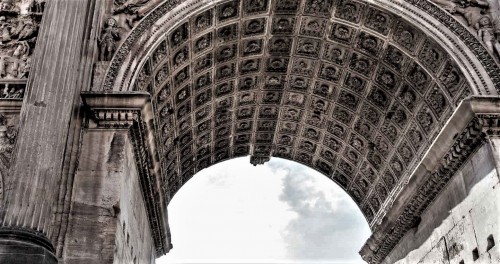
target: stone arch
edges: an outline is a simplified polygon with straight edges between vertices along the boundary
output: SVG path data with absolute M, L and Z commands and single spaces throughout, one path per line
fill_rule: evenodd
M 406 2 L 376 1 L 370 4 L 360 1 L 323 2 L 319 6 L 312 1 L 262 1 L 262 8 L 249 6 L 250 1 L 191 1 L 180 4 L 174 1 L 164 2 L 151 11 L 131 32 L 113 58 L 103 84 L 103 90 L 124 91 L 146 91 L 151 93 L 156 114 L 155 123 L 166 192 L 168 199 L 197 171 L 220 161 L 243 155 L 252 155 L 252 163 L 259 164 L 275 156 L 299 162 L 320 171 L 343 187 L 355 200 L 372 227 L 376 217 L 387 203 L 387 197 L 401 187 L 445 122 L 463 98 L 471 94 L 497 94 L 499 68 L 484 48 L 470 32 L 441 9 L 426 1 Z M 293 26 L 291 31 L 279 25 L 280 20 Z M 203 21 L 200 30 L 195 27 L 199 21 Z

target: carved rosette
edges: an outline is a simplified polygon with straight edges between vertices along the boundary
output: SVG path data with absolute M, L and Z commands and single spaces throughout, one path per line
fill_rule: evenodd
M 270 159 L 270 157 L 260 156 L 251 156 L 250 161 L 251 164 L 255 166 L 259 165 L 263 165 L 264 163 L 269 161 Z

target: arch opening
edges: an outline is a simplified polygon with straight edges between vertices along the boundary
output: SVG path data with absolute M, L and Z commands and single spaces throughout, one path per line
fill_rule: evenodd
M 224 263 L 235 262 L 287 262 L 336 261 L 340 263 L 364 263 L 357 253 L 364 242 L 370 235 L 370 229 L 360 210 L 347 193 L 320 173 L 295 162 L 274 158 L 263 166 L 255 167 L 248 163 L 248 156 L 222 162 L 197 173 L 194 178 L 185 184 L 169 205 L 169 220 L 172 234 L 175 238 L 174 247 L 167 255 L 156 262 L 174 263 L 183 261 Z

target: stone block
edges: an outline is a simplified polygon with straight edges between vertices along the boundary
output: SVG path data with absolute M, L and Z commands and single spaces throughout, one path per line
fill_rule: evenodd
M 446 243 L 444 238 L 439 241 L 435 247 L 433 247 L 431 251 L 426 255 L 424 257 L 421 261 L 418 262 L 418 264 L 449 264 L 448 259 L 448 255 L 446 249 Z

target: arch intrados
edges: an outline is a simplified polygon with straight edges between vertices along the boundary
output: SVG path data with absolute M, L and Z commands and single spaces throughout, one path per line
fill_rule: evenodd
M 282 120 L 279 120 L 278 116 L 284 105 L 282 101 L 276 102 L 278 111 L 276 116 L 268 119 L 275 119 L 275 126 L 276 128 L 272 134 L 274 142 L 270 142 L 270 148 L 262 153 L 258 153 L 259 144 L 255 140 L 244 146 L 243 152 L 235 152 L 239 149 L 233 146 L 229 147 L 231 139 L 228 140 L 229 144 L 225 146 L 225 150 L 218 150 L 215 148 L 207 153 L 213 156 L 213 161 L 209 161 L 204 165 L 200 165 L 203 160 L 197 159 L 192 155 L 196 165 L 188 165 L 195 166 L 190 173 L 183 173 L 181 168 L 182 164 L 178 164 L 189 161 L 183 159 L 184 155 L 179 156 L 178 152 L 182 151 L 181 147 L 173 146 L 178 143 L 182 146 L 193 141 L 193 134 L 190 139 L 184 143 L 182 139 L 184 135 L 179 123 L 183 122 L 183 118 L 174 117 L 170 126 L 175 127 L 173 132 L 167 136 L 158 135 L 160 144 L 167 144 L 163 155 L 168 158 L 169 153 L 174 153 L 174 158 L 176 161 L 174 167 L 170 168 L 168 164 L 174 164 L 174 162 L 164 162 L 164 169 L 168 178 L 167 185 L 173 194 L 184 182 L 197 171 L 215 162 L 236 156 L 252 154 L 255 158 L 264 160 L 272 155 L 302 163 L 310 167 L 319 167 L 315 170 L 322 171 L 319 169 L 320 163 L 325 161 L 324 152 L 319 152 L 325 149 L 332 150 L 332 147 L 325 147 L 325 141 L 327 133 L 332 134 L 331 138 L 340 141 L 342 145 L 341 150 L 337 152 L 333 151 L 339 158 L 330 160 L 325 163 L 326 167 L 330 166 L 324 174 L 333 179 L 347 191 L 351 197 L 354 197 L 366 218 L 373 225 L 373 219 L 384 203 L 387 204 L 387 199 L 388 194 L 402 184 L 411 172 L 412 168 L 418 161 L 418 157 L 423 154 L 435 135 L 431 135 L 423 141 L 426 141 L 425 147 L 419 146 L 413 146 L 414 153 L 412 153 L 413 160 L 408 163 L 405 171 L 397 175 L 394 170 L 389 168 L 389 165 L 384 165 L 386 170 L 373 173 L 374 169 L 374 163 L 367 163 L 368 155 L 371 155 L 369 149 L 370 141 L 364 140 L 364 150 L 356 149 L 352 142 L 354 136 L 359 137 L 358 128 L 354 127 L 352 120 L 346 125 L 350 139 L 347 135 L 335 137 L 335 133 L 325 128 L 320 129 L 321 136 L 311 142 L 316 145 L 314 148 L 317 157 L 309 161 L 299 158 L 305 153 L 302 148 L 305 141 L 310 140 L 301 135 L 292 133 L 302 145 L 296 144 L 289 150 L 294 153 L 291 157 L 286 153 L 278 153 L 280 145 L 278 137 L 283 137 L 291 133 L 280 133 L 277 128 L 279 127 Z M 218 4 L 223 4 L 229 1 L 213 1 L 209 3 L 202 3 L 198 1 L 192 1 L 159 18 L 150 32 L 140 37 L 138 42 L 134 43 L 127 42 L 148 19 L 154 14 L 154 11 L 142 21 L 125 42 L 115 56 L 108 73 L 108 77 L 114 72 L 119 75 L 115 83 L 114 90 L 134 90 L 142 68 L 150 58 L 154 56 L 153 53 L 166 38 L 187 20 L 192 13 L 198 14 L 210 9 L 216 10 L 219 6 Z M 437 31 L 428 31 L 429 35 L 424 35 L 435 43 L 439 44 L 438 41 L 442 41 L 440 48 L 444 53 L 450 56 L 453 65 L 457 65 L 457 69 L 460 69 L 465 79 L 463 85 L 471 88 L 470 93 L 479 94 L 496 93 L 492 84 L 492 80 L 486 75 L 486 71 L 480 71 L 485 68 L 476 60 L 472 60 L 468 57 L 473 52 L 456 52 L 465 49 L 469 47 L 460 45 L 450 37 L 451 30 L 445 28 Z M 438 24 L 436 19 L 419 16 L 410 16 L 416 12 L 415 7 L 407 4 L 400 5 L 381 1 L 371 5 L 382 10 L 388 10 L 392 12 L 399 10 L 399 14 L 406 22 L 413 21 L 411 26 L 420 29 L 429 29 Z M 396 153 L 396 150 L 403 146 L 403 141 L 413 143 L 402 135 L 409 132 L 409 126 L 401 127 L 401 137 L 387 140 L 387 137 L 382 136 L 382 127 L 386 125 L 379 122 L 375 126 L 380 129 L 374 133 L 380 134 L 383 142 L 378 142 L 377 145 L 383 144 L 390 145 L 392 140 L 393 148 L 387 152 L 393 153 L 387 159 L 386 164 L 395 160 L 401 163 L 401 154 Z M 162 121 L 161 111 L 166 108 L 165 114 L 170 115 L 178 113 L 185 104 L 181 103 L 179 105 L 172 103 L 175 107 L 169 109 L 163 104 L 162 106 L 155 98 L 159 97 L 159 91 L 153 88 L 149 91 L 154 95 L 154 103 L 157 113 L 156 124 L 159 131 L 166 125 Z M 356 168 L 354 172 L 345 170 L 339 171 L 341 161 L 348 165 L 353 165 L 343 159 L 342 155 L 348 155 L 348 149 L 363 155 L 362 160 L 354 165 Z M 196 119 L 194 112 L 201 108 L 210 109 L 209 111 L 216 111 L 210 105 L 214 105 L 221 100 L 212 99 L 204 103 L 204 105 L 197 108 L 193 106 L 189 111 L 192 116 L 192 120 Z M 446 113 L 438 118 L 442 125 L 446 120 L 446 115 L 449 115 L 460 100 L 460 96 L 455 95 L 454 99 L 449 101 L 450 105 Z M 360 105 L 365 103 L 368 100 L 366 90 L 365 94 L 361 97 L 360 104 L 356 106 L 355 113 L 348 118 L 354 119 L 360 116 Z M 288 124 L 294 124 L 298 126 L 304 125 L 305 118 L 301 117 L 303 119 L 287 121 Z M 339 113 L 335 107 L 338 106 L 337 101 L 331 103 L 332 107 L 327 114 L 331 115 L 335 113 Z M 380 198 L 377 184 L 382 186 L 381 190 L 385 188 L 386 194 Z M 190 119 L 188 127 L 197 128 L 201 122 L 191 122 Z M 334 177 L 350 177 L 349 182 L 342 184 L 342 181 Z M 125 60 L 121 68 L 113 68 L 119 62 L 121 57 Z M 128 45 L 131 53 L 120 53 L 120 50 Z M 296 109 L 312 112 L 312 107 L 308 106 Z M 359 185 L 362 185 L 367 182 L 371 186 L 367 189 L 362 190 Z M 190 101 L 194 100 L 195 91 L 191 91 L 188 97 Z M 232 124 L 237 122 L 231 121 L 229 126 L 225 126 L 226 130 L 231 131 L 233 130 Z M 190 151 L 193 153 L 202 149 L 195 145 Z M 176 87 L 175 93 L 172 91 L 172 97 L 176 95 L 182 87 Z M 417 114 L 416 110 L 407 112 L 414 118 Z M 207 143 L 214 144 L 218 143 L 216 139 L 210 139 Z M 381 36 L 368 29 L 366 31 L 379 37 Z M 432 71 L 428 69 L 423 71 L 432 76 Z M 382 114 L 386 114 L 390 112 L 388 108 L 382 111 Z M 360 198 L 354 193 L 361 193 L 366 195 Z M 435 81 L 439 81 L 439 76 L 430 77 Z M 219 158 L 216 156 L 221 153 L 228 156 Z M 265 118 L 259 118 L 252 120 L 256 123 Z M 219 127 L 209 125 L 210 129 L 216 130 Z M 139 86 L 138 89 L 147 90 L 146 86 Z M 181 69 L 176 69 L 173 75 L 178 74 Z M 286 54 L 291 57 L 290 61 L 296 58 L 291 54 Z M 236 91 L 232 95 L 235 102 L 236 100 Z M 253 104 L 256 108 L 263 102 Z M 229 112 L 239 110 L 236 108 L 232 108 Z M 175 142 L 166 143 L 169 138 Z M 390 187 L 388 187 L 388 181 L 393 181 Z M 344 22 L 344 24 L 352 26 L 352 23 Z M 314 96 L 314 93 L 309 93 L 310 98 Z M 345 105 L 341 105 L 341 109 L 346 109 Z M 338 118 L 335 118 L 330 121 L 336 122 Z M 252 134 L 259 134 L 254 129 Z M 384 45 L 391 43 L 389 39 Z M 346 70 L 347 66 L 343 66 L 342 70 Z M 442 84 L 435 87 L 443 88 Z M 290 91 L 284 91 L 280 96 L 284 94 Z M 393 124 L 394 130 L 399 130 Z M 387 6 L 381 8 L 382 3 Z M 261 90 L 259 96 L 262 96 L 263 92 Z M 421 94 L 421 97 L 430 95 Z M 225 26 L 231 22 L 229 22 L 222 25 Z M 403 54 L 409 54 L 403 50 Z M 380 64 L 380 58 L 376 63 Z M 416 64 L 422 66 L 422 62 Z M 368 80 L 374 82 L 373 78 Z M 377 151 L 372 152 L 378 155 Z M 176 177 L 169 177 L 174 174 Z M 161 5 L 156 9 L 161 9 Z M 441 67 L 445 67 L 442 62 Z M 286 75 L 290 73 L 288 69 Z M 436 133 L 439 129 L 434 129 Z M 369 177 L 366 175 L 376 175 Z M 468 88 L 463 88 L 462 93 L 463 91 Z M 214 115 L 213 112 L 208 115 Z M 271 20 L 270 16 L 266 17 Z M 237 134 L 232 137 L 236 138 Z M 105 86 L 110 83 L 105 83 Z M 230 96 L 221 99 L 229 98 Z M 169 32 L 167 28 L 171 29 Z

